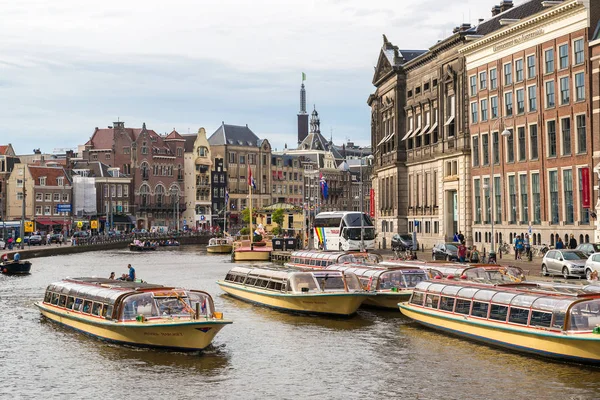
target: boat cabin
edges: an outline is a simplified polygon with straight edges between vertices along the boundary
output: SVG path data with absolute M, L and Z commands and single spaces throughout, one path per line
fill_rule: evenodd
M 386 269 L 376 268 L 371 268 L 359 265 L 333 265 L 326 268 L 328 270 L 334 270 L 354 273 L 359 279 L 366 290 L 375 291 L 394 291 L 414 288 L 420 282 L 429 279 L 426 271 L 417 268 L 403 267 L 399 267 Z
M 295 270 L 259 268 L 241 267 L 234 267 L 227 274 L 225 278 L 225 282 L 234 283 L 248 287 L 277 292 L 296 294 L 335 291 L 361 291 L 362 287 L 356 275 L 350 272 L 336 271 L 317 271 L 303 272 Z
M 330 265 L 337 264 L 352 263 L 375 264 L 383 260 L 379 254 L 371 253 L 347 252 L 330 252 L 314 250 L 315 251 L 296 251 L 291 254 L 288 266 L 303 268 L 324 268 Z
M 560 331 L 600 331 L 600 294 L 574 290 L 565 291 L 558 288 L 542 288 L 535 285 L 513 285 L 509 287 L 466 284 L 462 285 L 454 282 L 439 282 L 425 281 L 418 284 L 414 290 L 409 303 L 413 305 L 436 310 L 444 313 L 455 314 L 517 326 Z
M 180 317 L 209 317 L 213 315 L 214 307 L 212 298 L 207 292 L 183 289 L 145 283 L 130 282 L 98 278 L 73 278 L 50 284 L 47 288 L 44 299 L 44 303 L 57 307 L 66 311 L 102 319 L 124 322 L 145 319 L 149 320 L 154 319 Z

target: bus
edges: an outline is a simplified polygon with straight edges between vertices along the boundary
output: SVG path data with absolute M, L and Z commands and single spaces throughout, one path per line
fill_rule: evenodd
M 361 214 L 362 218 L 364 250 L 375 249 L 375 228 L 372 220 L 369 215 L 361 212 L 339 211 L 332 212 L 323 212 L 316 215 L 314 221 L 314 244 L 315 248 L 326 250 L 341 251 L 353 251 L 361 249 Z

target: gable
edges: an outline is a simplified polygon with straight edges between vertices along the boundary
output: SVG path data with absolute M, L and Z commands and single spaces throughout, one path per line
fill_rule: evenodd
M 382 49 L 379 56 L 373 79 L 373 83 L 374 85 L 379 81 L 388 75 L 392 70 L 392 66 L 390 63 L 388 58 Z

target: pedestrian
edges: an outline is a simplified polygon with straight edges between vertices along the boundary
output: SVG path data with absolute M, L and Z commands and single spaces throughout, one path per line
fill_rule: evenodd
M 520 260 L 521 258 L 521 254 L 523 250 L 523 241 L 519 235 L 518 237 L 517 235 L 515 249 L 516 247 L 515 256 L 515 260 L 518 259 Z
M 479 263 L 480 259 L 480 256 L 479 251 L 478 251 L 476 246 L 474 245 L 470 253 L 470 262 L 475 263 Z
M 577 246 L 577 241 L 572 233 L 570 236 L 569 244 L 569 248 L 571 249 L 575 249 Z
M 557 240 L 555 247 L 555 249 L 562 249 L 564 248 L 564 244 L 561 238 L 559 237 Z
M 461 242 L 458 248 L 457 254 L 460 262 L 463 263 L 465 262 L 467 253 L 467 249 L 464 243 L 465 242 Z
M 458 234 L 458 232 L 455 232 L 453 239 L 454 242 L 460 242 Z
M 459 231 L 458 236 L 459 242 L 460 242 L 464 244 L 465 239 L 463 234 L 461 234 L 463 233 Z
M 523 242 L 525 250 L 526 256 L 530 262 L 531 260 L 531 248 L 530 239 L 528 234 L 525 234 L 525 236 Z
M 49 232 L 46 236 L 46 244 L 49 245 L 51 244 L 51 235 Z

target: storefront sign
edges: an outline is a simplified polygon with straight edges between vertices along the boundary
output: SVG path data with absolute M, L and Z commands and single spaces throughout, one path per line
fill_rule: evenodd
M 527 41 L 544 34 L 544 29 L 541 28 L 534 31 L 520 35 L 510 40 L 497 45 L 493 47 L 493 51 L 496 52 L 501 51 L 506 49 L 520 44 Z

